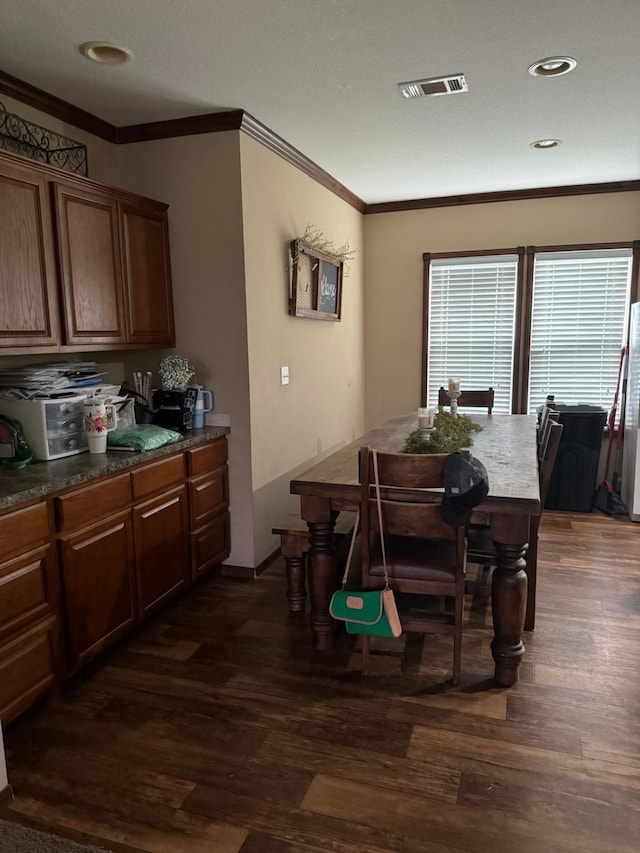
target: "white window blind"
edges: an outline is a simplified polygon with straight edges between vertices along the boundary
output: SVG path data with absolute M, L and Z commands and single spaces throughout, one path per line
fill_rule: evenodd
M 518 255 L 503 255 L 440 259 L 433 259 L 430 264 L 427 358 L 427 398 L 429 406 L 437 406 L 438 390 L 450 377 L 460 379 L 460 390 L 495 388 L 494 412 L 511 413 Z
M 596 250 L 538 253 L 535 257 L 534 267 L 528 410 L 532 414 L 550 392 L 558 401 L 569 405 L 588 404 L 610 409 L 616 386 L 621 348 L 624 342 L 631 277 L 632 249 L 627 249 Z

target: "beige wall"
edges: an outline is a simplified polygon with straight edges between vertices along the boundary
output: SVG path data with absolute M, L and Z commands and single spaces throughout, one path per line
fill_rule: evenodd
M 242 188 L 250 384 L 252 473 L 254 496 L 254 529 L 257 564 L 267 557 L 279 544 L 270 531 L 283 513 L 300 505 L 289 493 L 289 480 L 297 473 L 362 433 L 364 412 L 364 348 L 362 260 L 363 254 L 363 217 L 349 205 L 254 140 L 241 133 Z M 342 321 L 334 322 L 288 316 L 289 279 L 287 250 L 291 240 L 302 235 L 308 222 L 320 230 L 337 246 L 347 242 L 358 251 L 343 282 Z M 290 385 L 280 385 L 280 366 L 289 367 Z
M 231 432 L 229 437 L 231 526 L 232 551 L 228 561 L 235 565 L 254 567 L 248 359 L 240 170 L 239 131 L 184 137 L 121 146 L 121 186 L 168 203 L 176 331 L 176 350 L 190 359 L 196 368 L 196 381 L 213 390 L 216 413 L 230 416 Z M 136 368 L 153 370 L 156 379 L 161 352 L 126 353 L 123 357 L 127 371 Z
M 411 410 L 419 405 L 421 386 L 421 351 L 423 284 L 423 253 L 507 248 L 522 245 L 554 245 L 579 243 L 629 241 L 640 238 L 640 193 L 618 193 L 472 205 L 437 209 L 369 215 L 365 217 L 365 266 L 366 296 L 365 321 L 366 429 L 371 428 L 398 412 Z

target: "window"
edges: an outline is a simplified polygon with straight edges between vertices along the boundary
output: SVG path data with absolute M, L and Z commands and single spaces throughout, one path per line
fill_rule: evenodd
M 519 263 L 517 249 L 502 253 L 471 257 L 463 256 L 432 259 L 430 273 L 427 330 L 427 404 L 437 407 L 439 386 L 446 385 L 449 377 L 459 378 L 462 389 L 485 389 L 492 386 L 495 392 L 494 411 L 507 413 L 512 410 L 512 397 Z
M 524 249 L 438 255 L 425 254 L 425 331 L 423 343 L 423 402 L 437 406 L 438 389 L 450 376 L 460 379 L 461 389 L 495 388 L 495 412 L 534 412 L 550 392 L 566 404 L 587 403 L 609 409 L 613 400 L 621 351 L 626 335 L 629 305 L 637 291 L 640 247 L 639 243 L 576 247 L 531 247 Z
M 549 393 L 553 393 L 558 401 L 568 404 L 585 403 L 610 408 L 616 387 L 619 361 L 626 334 L 631 278 L 632 249 L 621 249 L 549 252 L 536 252 L 533 262 L 533 297 L 531 325 L 528 411 L 532 414 Z

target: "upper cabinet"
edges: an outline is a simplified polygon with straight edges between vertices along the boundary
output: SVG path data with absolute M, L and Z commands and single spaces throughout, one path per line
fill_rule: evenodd
M 175 341 L 168 233 L 167 205 L 102 185 L 37 164 L 16 164 L 16 156 L 0 154 L 0 346 L 2 354 L 114 350 L 173 346 Z
M 127 334 L 129 343 L 147 346 L 151 345 L 174 346 L 175 340 L 167 213 L 166 206 L 146 200 L 140 203 L 120 202 L 118 206 L 120 225 L 126 300 Z
M 0 159 L 0 346 L 14 348 L 17 353 L 27 350 L 47 352 L 58 348 L 59 330 L 57 303 L 57 286 L 54 241 L 46 176 L 34 170 Z
M 58 233 L 64 343 L 71 345 L 125 344 L 127 340 L 124 312 L 124 297 L 117 201 L 105 194 L 55 182 L 54 186 L 55 208 Z

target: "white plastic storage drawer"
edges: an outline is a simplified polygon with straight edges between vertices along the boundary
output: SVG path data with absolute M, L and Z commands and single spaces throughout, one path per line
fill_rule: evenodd
M 62 398 L 29 400 L 10 400 L 0 399 L 0 413 L 21 422 L 27 442 L 37 459 L 47 460 L 72 455 L 87 451 L 88 445 L 86 433 L 84 429 L 83 396 L 73 395 Z

